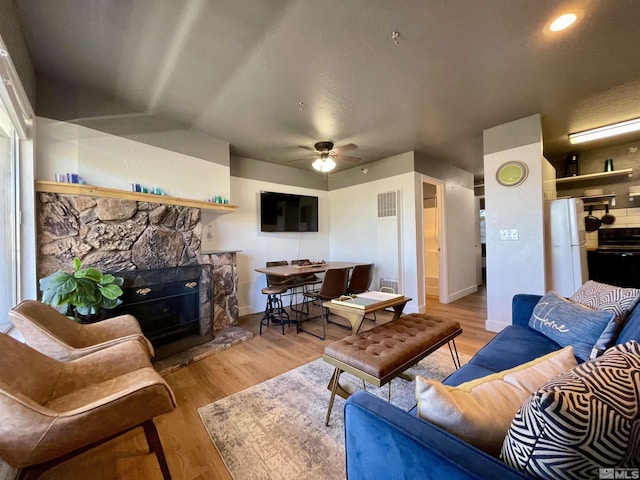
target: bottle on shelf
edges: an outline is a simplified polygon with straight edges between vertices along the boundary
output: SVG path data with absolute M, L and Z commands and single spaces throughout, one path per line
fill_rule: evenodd
M 613 160 L 610 158 L 605 160 L 604 169 L 605 172 L 610 172 L 614 170 L 613 164 Z
M 571 153 L 566 158 L 566 176 L 569 177 L 574 176 L 578 176 L 579 172 L 578 165 L 578 153 Z

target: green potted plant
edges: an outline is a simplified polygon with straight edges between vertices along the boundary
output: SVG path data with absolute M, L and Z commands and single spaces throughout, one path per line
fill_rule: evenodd
M 78 320 L 83 321 L 98 318 L 102 309 L 111 309 L 123 302 L 119 298 L 123 293 L 121 287 L 125 279 L 109 274 L 104 274 L 98 269 L 94 267 L 82 268 L 81 259 L 74 258 L 74 272 L 70 273 L 60 270 L 46 277 L 40 279 L 39 283 L 42 294 L 42 302 L 53 306 L 66 315 L 74 316 Z

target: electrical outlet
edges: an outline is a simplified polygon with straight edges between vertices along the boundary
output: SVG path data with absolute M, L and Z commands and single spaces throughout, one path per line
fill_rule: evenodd
M 511 241 L 518 240 L 519 238 L 519 230 L 517 229 L 501 229 L 500 232 L 500 240 L 503 241 Z

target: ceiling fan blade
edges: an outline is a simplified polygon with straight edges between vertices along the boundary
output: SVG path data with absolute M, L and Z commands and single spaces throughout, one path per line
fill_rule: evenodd
M 356 144 L 350 143 L 352 144 L 348 144 L 338 147 L 336 147 L 332 150 L 337 153 L 345 151 L 353 150 L 358 148 Z
M 306 157 L 290 160 L 286 160 L 285 163 L 289 163 L 307 160 L 313 159 L 318 157 L 318 155 L 311 155 Z
M 357 157 L 350 156 L 339 154 L 332 156 L 337 160 L 351 162 L 357 162 L 361 161 L 361 159 Z
M 316 150 L 314 148 L 306 146 L 297 146 L 300 148 L 311 151 L 311 152 L 315 152 Z

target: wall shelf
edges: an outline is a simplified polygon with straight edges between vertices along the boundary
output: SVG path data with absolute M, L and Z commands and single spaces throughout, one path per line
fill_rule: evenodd
M 585 205 L 585 211 L 590 207 L 603 206 L 610 206 L 615 207 L 616 204 L 615 199 L 616 195 L 612 193 L 610 194 L 606 194 L 587 196 L 582 196 L 577 198 L 582 199 Z
M 605 198 L 615 198 L 615 194 L 611 193 L 612 194 L 604 194 L 598 195 L 584 196 L 578 197 L 585 201 L 589 202 L 587 201 L 597 200 Z
M 626 169 L 617 170 L 606 172 L 601 172 L 589 174 L 567 177 L 557 178 L 555 183 L 567 183 L 583 181 L 595 179 L 600 179 L 609 177 L 624 176 L 632 177 L 633 172 L 633 168 L 628 168 Z
M 155 194 L 126 191 L 89 185 L 65 183 L 52 181 L 35 181 L 35 188 L 36 192 L 46 192 L 67 195 L 79 195 L 109 198 L 115 198 L 129 200 L 195 208 L 211 211 L 219 215 L 234 212 L 238 207 L 234 205 L 226 204 L 218 204 L 209 202 Z

